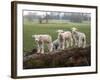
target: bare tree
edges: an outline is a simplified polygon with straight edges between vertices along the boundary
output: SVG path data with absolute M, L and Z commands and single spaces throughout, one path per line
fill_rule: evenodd
M 47 12 L 46 13 L 46 17 L 45 15 L 46 23 L 48 23 L 48 17 L 49 19 Z

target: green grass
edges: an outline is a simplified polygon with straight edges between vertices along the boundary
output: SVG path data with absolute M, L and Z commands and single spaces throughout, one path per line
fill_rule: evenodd
M 72 27 L 75 27 L 79 29 L 79 31 L 84 32 L 86 34 L 87 40 L 87 44 L 90 44 L 90 23 L 85 22 L 81 23 L 73 23 L 69 22 L 65 23 L 55 23 L 41 24 L 31 22 L 25 21 L 24 20 L 23 34 L 24 37 L 22 38 L 24 38 L 23 41 L 24 39 L 23 43 L 24 41 L 23 46 L 25 51 L 29 51 L 33 49 L 34 48 L 36 48 L 36 44 L 34 40 L 33 38 L 32 40 L 32 35 L 37 34 L 47 34 L 51 35 L 53 40 L 55 40 L 57 38 L 57 34 L 56 30 L 61 29 L 66 30 L 64 31 L 71 30 Z

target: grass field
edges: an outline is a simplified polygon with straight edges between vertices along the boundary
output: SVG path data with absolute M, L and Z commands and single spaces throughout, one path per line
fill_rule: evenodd
M 24 21 L 23 32 L 23 40 L 24 44 L 23 42 L 24 51 L 29 51 L 33 49 L 34 48 L 36 48 L 36 44 L 34 40 L 33 38 L 32 40 L 32 35 L 37 34 L 48 34 L 52 36 L 52 37 L 54 41 L 57 37 L 57 32 L 55 32 L 59 29 L 62 29 L 66 31 L 68 31 L 66 30 L 70 31 L 72 27 L 75 27 L 79 29 L 79 31 L 80 31 L 85 33 L 87 38 L 87 44 L 90 44 L 90 31 L 91 27 L 90 29 L 90 23 L 86 22 L 80 23 L 73 23 L 69 22 L 65 23 L 58 23 L 60 22 L 56 23 L 52 23 L 44 24 L 46 23 L 41 24 L 32 22 Z

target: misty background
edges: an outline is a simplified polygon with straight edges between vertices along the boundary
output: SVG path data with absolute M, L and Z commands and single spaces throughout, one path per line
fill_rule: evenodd
M 84 13 L 70 12 L 62 12 L 48 11 L 23 11 L 23 14 L 24 20 L 36 23 L 41 23 L 39 24 L 46 23 L 63 23 L 72 22 L 79 23 L 86 22 L 90 22 L 91 20 L 91 14 L 89 13 Z

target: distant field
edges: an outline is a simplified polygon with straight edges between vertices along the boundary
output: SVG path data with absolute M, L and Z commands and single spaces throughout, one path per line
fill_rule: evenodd
M 66 31 L 68 31 L 66 30 L 70 31 L 72 27 L 75 27 L 79 29 L 79 31 L 84 32 L 86 34 L 87 40 L 87 44 L 90 44 L 90 31 L 91 27 L 90 29 L 90 23 L 86 22 L 80 23 L 73 23 L 69 22 L 65 23 L 58 23 L 60 22 L 55 23 L 49 22 L 51 23 L 45 24 L 46 23 L 40 24 L 36 22 L 35 23 L 33 22 L 29 22 L 25 20 L 24 22 L 23 31 L 23 40 L 24 44 L 23 42 L 24 51 L 29 51 L 33 49 L 34 48 L 36 48 L 36 44 L 34 40 L 33 38 L 32 40 L 32 35 L 37 34 L 48 34 L 52 36 L 52 37 L 54 41 L 57 37 L 57 32 L 55 32 L 59 29 L 62 29 Z

